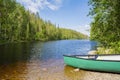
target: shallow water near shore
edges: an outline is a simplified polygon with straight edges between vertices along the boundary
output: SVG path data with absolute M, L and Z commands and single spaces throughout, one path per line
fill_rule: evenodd
M 120 74 L 104 73 L 89 71 L 82 70 L 76 71 L 75 70 L 76 68 L 71 67 L 64 64 L 63 57 L 62 55 L 65 54 L 87 54 L 88 51 L 95 49 L 95 47 L 97 44 L 97 43 L 92 41 L 86 40 L 63 40 L 59 41 L 55 41 L 43 42 L 23 43 L 19 43 L 2 45 L 0 47 L 0 80 L 119 80 L 120 78 Z

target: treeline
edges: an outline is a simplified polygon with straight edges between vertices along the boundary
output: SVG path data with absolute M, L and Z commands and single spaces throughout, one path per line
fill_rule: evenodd
M 92 40 L 96 40 L 102 43 L 102 47 L 103 46 L 107 48 L 113 48 L 117 51 L 120 52 L 120 0 L 90 0 L 89 3 L 91 6 L 90 13 L 91 17 L 92 15 L 94 19 L 92 23 L 91 24 L 91 33 L 90 37 Z
M 35 14 L 30 12 L 31 11 L 25 10 L 25 8 L 14 0 L 0 0 L 0 39 L 1 43 L 3 41 L 11 42 L 18 41 L 24 41 L 39 40 L 43 41 L 52 40 L 69 39 L 84 39 L 88 37 L 78 32 L 71 30 L 67 29 L 59 28 L 60 27 L 53 24 L 49 21 L 43 21 L 45 20 L 41 19 L 38 13 Z

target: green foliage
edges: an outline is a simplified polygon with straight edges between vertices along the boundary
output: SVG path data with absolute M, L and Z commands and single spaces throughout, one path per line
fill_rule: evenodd
M 101 42 L 102 45 L 107 48 L 107 47 L 112 48 L 110 47 L 115 48 L 117 45 L 117 48 L 116 49 L 120 51 L 118 48 L 120 47 L 120 45 L 118 44 L 120 41 L 120 0 L 113 0 L 115 1 L 111 0 L 90 0 L 89 3 L 92 6 L 90 10 L 91 10 L 89 14 L 89 15 L 93 16 L 94 20 L 91 24 L 91 32 L 90 37 L 92 40 L 96 40 L 100 42 Z
M 18 3 L 17 4 L 15 0 L 0 0 L 0 42 L 6 42 L 23 41 L 27 41 L 40 40 L 42 41 L 64 39 L 81 39 L 86 38 L 88 37 L 84 35 L 72 30 L 67 29 L 63 29 L 58 27 L 54 25 L 49 21 L 43 21 L 40 17 L 38 13 L 35 14 L 30 12 L 30 11 L 25 10 L 25 8 Z

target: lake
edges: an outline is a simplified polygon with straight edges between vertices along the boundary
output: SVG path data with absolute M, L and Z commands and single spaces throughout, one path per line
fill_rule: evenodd
M 56 41 L 40 42 L 31 42 L 15 43 L 11 43 L 3 45 L 0 45 L 0 80 L 92 80 L 104 80 L 108 79 L 110 80 L 112 77 L 112 80 L 119 80 L 120 76 L 119 74 L 104 73 L 87 71 L 81 70 L 77 72 L 74 71 L 75 68 L 65 65 L 63 61 L 63 54 L 86 54 L 91 50 L 97 49 L 96 48 L 97 43 L 93 41 L 85 40 L 58 40 L 60 41 Z M 103 77 L 98 77 L 101 76 Z

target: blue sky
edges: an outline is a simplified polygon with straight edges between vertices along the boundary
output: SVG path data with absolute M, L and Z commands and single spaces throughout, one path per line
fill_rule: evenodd
M 89 31 L 88 30 L 90 29 L 90 25 L 89 27 L 91 21 L 93 20 L 88 16 L 87 15 L 89 12 L 88 0 L 17 0 L 17 2 L 21 3 L 25 8 L 30 10 L 30 11 L 34 13 L 39 12 L 41 18 L 45 20 L 49 20 L 54 24 L 59 25 L 61 27 L 72 29 L 88 35 L 89 35 Z

